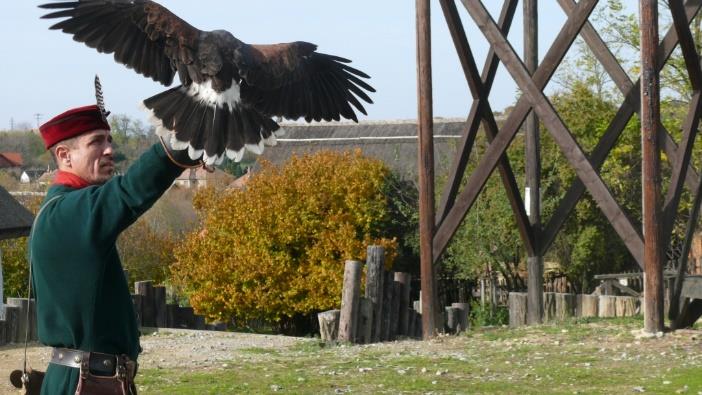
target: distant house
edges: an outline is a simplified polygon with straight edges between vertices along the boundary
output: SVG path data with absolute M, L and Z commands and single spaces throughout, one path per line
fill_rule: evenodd
M 52 184 L 54 179 L 56 175 L 57 170 L 47 170 L 47 171 L 40 175 L 36 180 L 37 183 L 41 185 L 48 185 Z
M 217 168 L 214 172 L 209 172 L 201 167 L 197 168 L 187 169 L 174 181 L 174 185 L 175 185 L 185 188 L 199 188 L 218 185 L 222 186 L 226 186 L 234 180 L 234 177 L 227 173 Z
M 417 126 L 416 121 L 364 121 L 356 123 L 283 124 L 286 134 L 277 139 L 278 143 L 275 147 L 266 147 L 261 158 L 276 164 L 283 164 L 294 154 L 299 155 L 324 150 L 334 150 L 345 151 L 360 149 L 364 155 L 381 160 L 391 169 L 407 180 L 416 180 L 418 151 Z M 446 174 L 459 146 L 460 138 L 466 127 L 464 120 L 446 120 L 436 119 L 434 125 L 435 170 L 437 175 Z
M 23 159 L 21 154 L 16 152 L 0 152 L 0 169 L 7 168 L 11 169 L 16 168 L 21 168 L 23 165 Z

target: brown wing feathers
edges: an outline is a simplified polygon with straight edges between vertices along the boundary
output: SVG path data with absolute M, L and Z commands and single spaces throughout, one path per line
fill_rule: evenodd
M 171 139 L 175 146 L 188 150 L 193 160 L 200 156 L 209 164 L 220 162 L 225 155 L 240 161 L 245 147 L 256 153 L 261 153 L 263 141 L 273 143 L 272 135 L 280 128 L 270 117 L 276 115 L 292 119 L 303 118 L 308 121 L 351 119 L 357 122 L 356 111 L 367 114 L 361 102 L 373 103 L 367 93 L 376 91 L 364 80 L 369 76 L 350 66 L 348 59 L 316 52 L 315 44 L 303 42 L 268 45 L 246 45 L 226 31 L 202 32 L 151 0 L 83 0 L 43 4 L 41 8 L 55 10 L 42 18 L 65 18 L 51 27 L 72 35 L 74 39 L 102 52 L 114 54 L 115 60 L 164 85 L 170 85 L 177 71 L 182 84 L 144 100 L 144 106 L 151 112 L 158 133 Z
M 375 89 L 360 78 L 369 78 L 366 74 L 348 65 L 350 61 L 336 56 L 313 52 L 309 54 L 298 54 L 299 63 L 285 62 L 283 55 L 256 66 L 251 66 L 248 60 L 239 65 L 246 84 L 242 84 L 242 97 L 250 101 L 264 113 L 295 119 L 303 116 L 307 121 L 338 120 L 342 117 L 356 121 L 358 120 L 352 107 L 366 115 L 365 109 L 359 99 L 372 104 L 372 101 L 365 91 L 374 93 Z M 268 74 L 269 80 L 266 84 L 258 82 L 265 77 L 265 70 L 270 70 Z M 274 80 L 278 87 L 269 87 Z M 261 67 L 270 63 L 270 68 Z M 277 54 L 288 54 L 281 50 Z M 276 65 L 275 59 L 280 59 Z M 291 46 L 298 44 L 292 42 Z M 268 56 L 273 56 L 271 51 Z
M 61 10 L 42 16 L 46 19 L 67 18 L 50 27 L 72 35 L 75 40 L 104 53 L 113 53 L 116 61 L 132 68 L 139 73 L 165 85 L 171 85 L 175 72 L 173 63 L 182 53 L 167 47 L 176 41 L 168 41 L 167 32 L 173 32 L 177 27 L 183 30 L 178 32 L 186 38 L 192 38 L 194 29 L 157 4 L 143 1 L 97 0 L 51 3 L 40 5 L 41 8 Z

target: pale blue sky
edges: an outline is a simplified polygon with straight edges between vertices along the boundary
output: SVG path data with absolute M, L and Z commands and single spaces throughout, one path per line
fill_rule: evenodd
M 320 51 L 353 59 L 353 65 L 371 75 L 371 84 L 379 91 L 372 96 L 376 104 L 367 107 L 369 115 L 361 119 L 416 119 L 416 69 L 414 0 L 366 0 L 344 1 L 302 0 L 297 1 L 271 0 L 201 0 L 197 1 L 161 0 L 162 4 L 201 30 L 225 29 L 247 43 L 275 43 L 301 40 L 317 44 Z M 5 80 L 0 101 L 0 129 L 8 129 L 12 118 L 16 124 L 23 122 L 36 125 L 36 113 L 44 121 L 70 107 L 94 103 L 93 76 L 98 72 L 102 81 L 107 106 L 113 113 L 124 114 L 146 121 L 138 105 L 140 101 L 163 90 L 162 86 L 137 74 L 114 61 L 111 55 L 101 54 L 83 44 L 75 42 L 65 33 L 47 30 L 55 21 L 39 19 L 46 12 L 36 7 L 45 1 L 18 1 L 2 0 L 0 4 L 0 46 L 3 52 L 0 71 Z M 470 107 L 470 96 L 437 0 L 432 2 L 433 32 L 434 115 L 444 117 L 465 117 Z M 539 5 L 541 18 L 540 51 L 543 55 L 565 20 L 565 16 L 554 0 L 542 0 Z M 501 66 L 491 97 L 493 109 L 500 110 L 514 102 L 516 89 L 511 79 Z M 482 66 L 488 45 L 458 1 L 470 42 L 478 62 Z M 522 45 L 521 3 L 509 38 L 520 53 Z M 496 18 L 503 1 L 486 0 L 489 9 Z

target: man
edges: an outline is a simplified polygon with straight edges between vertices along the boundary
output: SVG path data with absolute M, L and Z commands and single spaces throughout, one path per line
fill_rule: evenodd
M 54 183 L 49 189 L 34 228 L 30 249 L 37 308 L 38 337 L 41 342 L 54 348 L 42 387 L 42 394 L 75 394 L 80 381 L 83 393 L 102 393 L 98 386 L 124 388 L 124 393 L 136 393 L 133 382 L 137 357 L 140 351 L 138 326 L 128 286 L 115 245 L 118 236 L 154 203 L 168 188 L 185 167 L 195 167 L 199 163 L 189 159 L 184 151 L 172 151 L 164 141 L 153 146 L 138 159 L 123 176 L 113 176 L 114 166 L 110 128 L 100 107 L 93 105 L 69 110 L 53 118 L 40 127 L 41 136 L 57 162 L 58 170 Z

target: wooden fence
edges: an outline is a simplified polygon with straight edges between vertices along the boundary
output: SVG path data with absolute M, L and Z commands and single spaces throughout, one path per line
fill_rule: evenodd
M 206 324 L 204 316 L 195 314 L 192 307 L 182 307 L 176 304 L 166 303 L 166 289 L 162 286 L 154 286 L 152 281 L 141 281 L 135 283 L 135 292 L 132 296 L 138 324 L 142 327 L 195 329 L 202 330 L 226 330 L 226 324 Z M 27 322 L 30 328 L 28 336 L 29 341 L 37 341 L 36 312 L 34 299 L 18 298 L 7 298 L 7 305 L 0 304 L 0 346 L 7 344 L 19 344 L 25 341 Z M 27 318 L 27 309 L 29 309 L 29 322 Z
M 362 297 L 360 290 L 361 286 L 362 261 L 346 261 L 343 282 L 341 308 L 318 313 L 318 318 L 321 338 L 326 341 L 340 341 L 361 344 L 395 340 L 402 337 L 411 338 L 422 338 L 421 292 L 412 292 L 411 274 L 385 270 L 384 249 L 379 246 L 369 246 L 367 253 L 365 290 Z M 468 325 L 469 303 L 453 303 L 444 308 L 443 315 L 444 326 L 441 331 L 455 333 L 466 329 Z M 419 294 L 420 299 L 412 301 L 410 295 Z
M 544 292 L 544 323 L 565 321 L 571 317 L 627 317 L 642 314 L 642 298 L 630 296 L 596 295 L 591 295 Z M 527 309 L 527 293 L 511 292 L 509 296 L 509 326 L 514 327 L 526 325 Z

